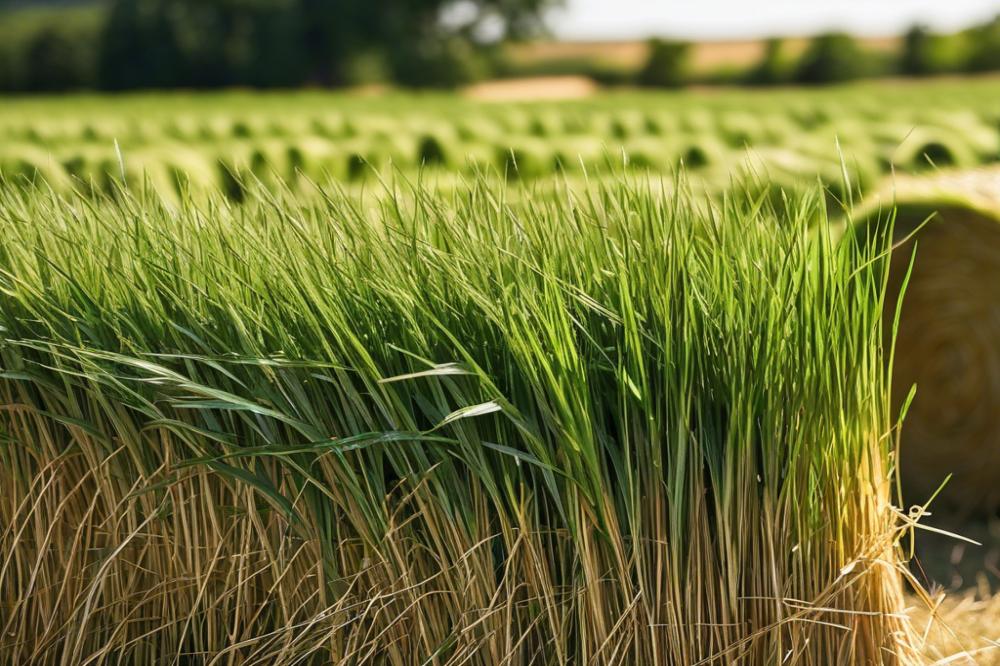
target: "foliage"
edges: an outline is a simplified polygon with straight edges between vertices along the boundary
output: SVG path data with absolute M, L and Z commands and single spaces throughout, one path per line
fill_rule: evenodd
M 903 39 L 903 50 L 900 60 L 900 71 L 904 74 L 914 76 L 926 75 L 935 71 L 934 57 L 932 51 L 934 37 L 926 27 L 919 25 L 915 25 L 907 31 Z
M 25 90 L 62 91 L 94 87 L 97 81 L 98 39 L 102 17 L 100 9 L 85 5 L 80 7 L 45 7 L 11 10 L 0 9 L 0 92 Z
M 868 73 L 865 55 L 853 38 L 849 34 L 833 32 L 820 35 L 814 38 L 799 62 L 795 74 L 795 80 L 799 83 L 812 85 L 833 83 L 847 81 L 861 77 Z
M 692 83 L 766 85 L 796 81 L 814 85 L 896 73 L 918 76 L 961 71 L 982 72 L 1000 68 L 1000 33 L 997 19 L 952 35 L 936 35 L 917 25 L 904 37 L 900 51 L 893 55 L 859 49 L 845 34 L 827 34 L 815 39 L 799 67 L 781 54 L 781 40 L 768 40 L 760 62 L 749 68 L 734 63 L 711 72 L 693 75 L 688 69 L 688 49 L 680 42 L 651 40 L 648 61 L 641 66 L 603 61 L 600 56 L 572 57 L 534 62 L 512 62 L 501 55 L 503 42 L 540 34 L 543 10 L 564 0 L 371 0 L 86 0 L 0 4 L 0 91 L 49 91 L 99 87 L 112 90 L 145 88 L 294 87 L 305 85 L 339 86 L 397 82 L 405 86 L 453 87 L 485 76 L 584 75 L 606 85 L 638 84 L 656 87 L 676 87 Z
M 770 86 L 788 82 L 790 78 L 789 64 L 783 54 L 784 41 L 780 38 L 769 38 L 764 44 L 764 52 L 759 63 L 752 68 L 746 76 L 746 82 L 752 85 Z
M 638 74 L 637 81 L 640 85 L 651 87 L 679 87 L 685 84 L 687 80 L 691 45 L 686 42 L 666 40 L 655 38 L 648 41 L 648 49 L 649 53 L 645 64 Z
M 972 72 L 982 72 L 1000 70 L 1000 15 L 991 21 L 975 27 L 967 31 L 966 36 L 968 43 L 968 54 L 965 66 L 966 70 Z
M 98 85 L 111 90 L 144 88 L 295 87 L 306 83 L 328 85 L 372 82 L 366 78 L 395 80 L 406 85 L 450 86 L 485 75 L 490 40 L 534 34 L 542 10 L 556 0 L 478 0 L 461 5 L 467 9 L 458 19 L 443 20 L 449 0 L 429 0 L 401 3 L 392 0 L 328 2 L 324 0 L 111 0 L 106 4 L 0 9 L 0 86 L 14 90 L 56 90 Z M 31 49 L 46 56 L 37 66 Z M 493 33 L 483 32 L 487 24 Z
M 230 85 L 293 86 L 303 83 L 340 84 L 357 78 L 356 56 L 382 52 L 393 79 L 407 85 L 456 85 L 482 74 L 482 65 L 475 53 L 481 23 L 491 20 L 503 27 L 503 35 L 527 31 L 549 0 L 483 0 L 469 4 L 473 14 L 455 25 L 438 18 L 448 3 L 442 0 L 402 3 L 380 0 L 373 2 L 348 1 L 331 3 L 312 0 L 114 0 L 108 21 L 102 60 L 102 80 L 110 88 L 178 86 L 215 87 Z

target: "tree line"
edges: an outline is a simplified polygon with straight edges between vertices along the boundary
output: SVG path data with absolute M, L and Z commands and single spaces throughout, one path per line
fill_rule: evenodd
M 659 87 L 678 87 L 693 82 L 741 84 L 755 86 L 786 85 L 821 85 L 882 76 L 920 77 L 947 74 L 975 74 L 1000 70 L 1000 15 L 990 21 L 953 34 L 937 34 L 921 24 L 914 26 L 904 34 L 896 52 L 866 48 L 850 35 L 842 32 L 828 32 L 812 38 L 800 54 L 791 53 L 786 40 L 775 38 L 765 40 L 760 60 L 745 71 L 703 75 L 701 82 L 691 70 L 690 56 L 693 44 L 682 41 L 654 39 L 649 41 L 649 57 L 637 76 L 638 84 Z
M 15 11 L 0 21 L 10 23 L 0 34 L 0 88 L 11 90 L 60 90 L 76 88 L 119 90 L 143 88 L 294 87 L 305 85 L 338 86 L 383 79 L 411 86 L 455 86 L 478 76 L 493 45 L 507 38 L 527 36 L 539 29 L 541 11 L 554 0 L 464 0 L 457 4 L 449 0 L 380 0 L 112 0 L 107 5 Z
M 207 89 L 228 87 L 291 88 L 307 85 L 332 87 L 381 82 L 417 87 L 451 87 L 489 76 L 546 73 L 514 68 L 503 56 L 504 41 L 540 34 L 543 10 L 561 0 L 354 0 L 109 0 L 105 3 L 0 12 L 0 91 L 44 92 L 83 89 L 119 90 L 177 88 Z M 747 85 L 821 84 L 882 75 L 918 76 L 1000 70 L 1000 22 L 1000 17 L 958 33 L 942 35 L 918 25 L 905 34 L 896 53 L 866 49 L 846 33 L 829 33 L 814 37 L 802 53 L 791 53 L 782 39 L 767 40 L 759 62 L 745 70 L 694 74 L 690 65 L 691 44 L 673 40 L 651 40 L 645 65 L 633 71 L 612 71 L 587 62 L 567 63 L 557 72 L 587 74 L 605 83 L 674 88 L 692 83 L 733 83 Z

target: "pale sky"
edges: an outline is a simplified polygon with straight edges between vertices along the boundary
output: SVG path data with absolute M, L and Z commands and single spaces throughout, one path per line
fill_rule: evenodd
M 831 29 L 842 29 L 859 34 L 880 36 L 900 33 L 915 22 L 922 22 L 941 30 L 953 30 L 1000 14 L 1000 0 L 565 0 L 565 7 L 549 14 L 548 26 L 558 37 L 566 39 L 614 39 L 659 36 L 668 36 L 692 39 L 716 39 L 808 34 Z

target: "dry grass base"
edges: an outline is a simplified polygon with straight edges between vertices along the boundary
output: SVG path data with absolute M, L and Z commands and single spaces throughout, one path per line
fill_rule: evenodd
M 928 664 L 935 666 L 953 665 L 958 666 L 1000 666 L 1000 596 L 983 596 L 974 592 L 964 594 L 945 597 L 935 610 L 927 609 L 919 600 L 913 600 L 915 611 L 913 617 L 917 629 L 924 632 L 924 642 L 923 655 Z

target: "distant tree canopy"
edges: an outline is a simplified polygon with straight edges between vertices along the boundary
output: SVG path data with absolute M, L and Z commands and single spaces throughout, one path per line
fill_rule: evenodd
M 770 38 L 765 42 L 763 54 L 759 63 L 750 70 L 747 76 L 747 82 L 752 85 L 775 85 L 787 81 L 787 67 L 783 55 L 783 40 L 779 38 Z
M 903 37 L 903 50 L 900 60 L 900 69 L 901 73 L 913 76 L 925 75 L 934 71 L 933 42 L 934 37 L 926 27 L 919 25 L 914 25 Z
M 814 38 L 803 55 L 795 74 L 796 82 L 804 84 L 823 84 L 840 82 L 858 78 L 865 74 L 866 62 L 865 55 L 853 38 L 845 33 L 834 32 L 820 35 Z
M 558 0 L 298 0 L 113 0 L 103 35 L 99 70 L 101 82 L 110 89 L 183 86 L 212 87 L 228 85 L 291 86 L 309 83 L 332 85 L 349 82 L 354 60 L 377 53 L 389 75 L 399 83 L 416 85 L 455 84 L 473 75 L 474 46 L 505 37 L 526 34 L 538 28 L 541 11 Z
M 1000 69 L 1000 15 L 991 21 L 967 30 L 968 40 L 970 46 L 968 58 L 966 64 L 966 69 L 971 72 L 982 72 Z
M 543 10 L 566 0 L 0 0 L 0 92 L 104 89 L 334 86 L 374 83 L 450 87 L 488 76 L 585 75 L 609 85 L 678 87 L 694 83 L 764 85 L 789 84 L 827 84 L 892 73 L 914 76 L 1000 70 L 1000 17 L 952 34 L 938 34 L 918 25 L 906 32 L 897 51 L 864 47 L 845 33 L 817 35 L 800 56 L 777 39 L 767 40 L 759 63 L 744 67 L 732 64 L 709 72 L 691 66 L 692 45 L 683 41 L 650 39 L 647 60 L 640 66 L 613 64 L 600 57 L 517 61 L 502 45 L 505 40 L 541 33 Z
M 657 39 L 650 39 L 648 45 L 649 54 L 645 64 L 638 76 L 638 83 L 645 86 L 660 87 L 679 87 L 688 82 L 688 72 L 691 44 L 686 42 Z

